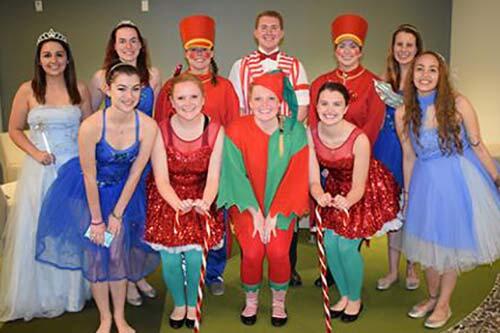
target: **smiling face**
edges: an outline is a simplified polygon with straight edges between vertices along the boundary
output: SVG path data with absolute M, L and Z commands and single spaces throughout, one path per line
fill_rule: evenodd
M 344 117 L 347 111 L 347 107 L 345 98 L 339 91 L 331 90 L 326 89 L 321 92 L 318 98 L 317 107 L 318 116 L 321 122 L 322 122 L 326 125 L 334 125 L 340 122 Z
M 416 37 L 412 34 L 404 31 L 400 31 L 395 37 L 393 48 L 393 52 L 394 58 L 398 63 L 400 65 L 408 65 L 414 58 L 417 53 Z
M 190 71 L 195 74 L 205 74 L 209 72 L 210 66 L 211 58 L 212 60 L 214 54 L 213 50 L 203 47 L 192 47 L 185 50 L 185 56 L 188 62 Z
M 178 83 L 173 86 L 171 95 L 170 100 L 174 109 L 179 116 L 186 120 L 192 120 L 196 118 L 201 114 L 201 111 L 204 104 L 204 97 L 199 85 L 192 81 L 184 81 Z
M 107 90 L 107 94 L 111 99 L 111 105 L 116 109 L 120 111 L 128 113 L 134 111 L 135 108 L 140 99 L 141 87 L 140 80 L 139 76 L 135 74 L 131 75 L 123 73 L 118 73 L 113 79 L 110 84 Z
M 115 41 L 114 48 L 120 60 L 123 62 L 135 65 L 142 46 L 137 32 L 134 28 L 130 27 L 122 27 L 117 29 L 115 33 Z
M 63 74 L 68 62 L 68 57 L 66 52 L 62 45 L 58 42 L 54 41 L 49 41 L 44 43 L 41 47 L 40 52 L 40 59 L 39 57 L 40 64 L 47 75 L 52 76 L 58 76 Z
M 278 46 L 284 35 L 284 31 L 283 31 L 278 18 L 269 16 L 262 16 L 259 20 L 257 26 L 254 31 L 254 36 L 258 43 L 258 46 L 264 51 L 268 53 L 274 51 Z
M 265 123 L 271 120 L 275 120 L 280 108 L 280 102 L 278 98 L 275 93 L 271 90 L 263 86 L 255 85 L 251 89 L 249 104 L 250 109 L 258 122 Z
M 413 82 L 419 94 L 424 95 L 429 93 L 436 88 L 438 84 L 440 71 L 439 68 L 439 63 L 435 56 L 431 54 L 424 54 L 416 59 L 414 66 L 413 75 Z
M 339 68 L 344 71 L 350 71 L 354 69 L 359 66 L 362 55 L 362 51 L 359 45 L 352 40 L 346 39 L 335 46 L 335 55 Z

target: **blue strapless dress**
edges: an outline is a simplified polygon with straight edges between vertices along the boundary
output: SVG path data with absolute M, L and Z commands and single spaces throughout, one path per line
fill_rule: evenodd
M 49 190 L 43 204 L 40 215 L 37 237 L 36 260 L 47 263 L 62 269 L 82 270 L 85 278 L 91 282 L 112 281 L 126 279 L 132 281 L 137 281 L 152 272 L 159 263 L 159 256 L 140 240 L 144 232 L 145 212 L 145 187 L 137 186 L 123 214 L 122 230 L 113 240 L 109 248 L 96 245 L 83 235 L 90 226 L 91 217 L 88 205 L 79 158 L 74 158 L 60 168 L 58 177 Z M 136 141 L 131 147 L 121 150 L 114 149 L 106 140 L 105 110 L 103 116 L 103 132 L 100 140 L 96 146 L 96 165 L 101 214 L 107 224 L 107 218 L 113 210 L 128 178 L 130 170 L 139 152 L 140 143 L 138 139 L 139 133 L 138 115 L 136 112 Z
M 454 152 L 450 154 L 443 154 L 440 149 L 437 128 L 420 128 L 418 141 L 410 130 L 410 138 L 417 157 L 414 166 L 409 188 L 408 206 L 403 239 L 403 250 L 410 261 L 420 263 L 425 267 L 431 267 L 441 272 L 452 270 L 465 271 L 473 268 L 477 265 L 491 263 L 500 257 L 500 194 L 493 181 L 470 146 L 462 126 L 461 138 L 463 146 L 463 153 Z M 421 107 L 424 111 L 422 116 L 424 125 L 428 105 L 433 103 L 433 98 L 429 103 L 419 97 Z

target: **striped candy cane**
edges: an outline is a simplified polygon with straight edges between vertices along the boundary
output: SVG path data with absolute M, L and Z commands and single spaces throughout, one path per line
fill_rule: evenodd
M 317 234 L 316 236 L 319 256 L 320 270 L 320 274 L 322 289 L 323 302 L 323 306 L 325 318 L 325 323 L 326 333 L 331 333 L 332 329 L 330 311 L 329 288 L 326 279 L 327 269 L 326 254 L 324 248 L 324 240 L 322 219 L 319 213 L 320 206 L 318 205 L 315 210 L 316 219 L 317 223 Z
M 210 221 L 214 218 L 206 211 L 205 218 L 203 229 L 203 244 L 202 263 L 199 283 L 198 286 L 198 291 L 196 307 L 196 318 L 194 328 L 195 333 L 200 333 L 201 310 L 203 298 L 203 291 L 205 283 L 205 278 L 207 262 L 206 261 L 209 249 L 208 246 L 208 242 L 211 233 L 210 228 Z

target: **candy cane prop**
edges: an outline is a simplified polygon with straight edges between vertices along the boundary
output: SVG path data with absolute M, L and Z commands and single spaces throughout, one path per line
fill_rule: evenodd
M 207 210 L 204 216 L 205 216 L 203 228 L 204 229 L 202 234 L 203 240 L 202 267 L 201 265 L 200 279 L 198 286 L 198 291 L 196 307 L 196 318 L 194 328 L 194 333 L 200 333 L 201 310 L 203 298 L 203 291 L 205 283 L 205 278 L 207 262 L 206 261 L 209 249 L 208 246 L 208 241 L 210 237 L 211 233 L 210 228 L 210 222 L 214 219 Z
M 320 270 L 320 274 L 322 289 L 323 302 L 323 306 L 325 318 L 325 323 L 326 333 L 331 333 L 332 331 L 331 318 L 330 311 L 329 288 L 326 279 L 327 269 L 326 254 L 324 249 L 324 245 L 323 224 L 322 219 L 319 213 L 320 206 L 318 205 L 315 210 L 317 225 L 316 236 L 319 256 Z

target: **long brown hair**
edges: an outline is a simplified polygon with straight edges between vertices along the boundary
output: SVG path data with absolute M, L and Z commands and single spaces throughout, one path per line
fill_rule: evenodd
M 439 74 L 434 105 L 440 149 L 444 154 L 449 155 L 455 152 L 462 153 L 463 149 L 461 138 L 461 118 L 457 110 L 455 103 L 456 94 L 450 82 L 448 68 L 442 56 L 435 52 L 431 51 L 426 51 L 416 57 L 412 63 L 405 84 L 404 103 L 405 101 L 405 113 L 403 118 L 406 134 L 411 130 L 415 136 L 419 145 L 419 131 L 422 125 L 422 111 L 419 105 L 417 88 L 415 86 L 413 78 L 415 66 L 418 60 L 425 55 L 431 55 L 437 60 L 439 67 Z
M 413 25 L 407 24 L 402 24 L 393 32 L 386 62 L 386 78 L 388 83 L 391 84 L 393 91 L 399 91 L 402 78 L 401 77 L 401 71 L 399 65 L 394 56 L 394 46 L 397 35 L 401 32 L 407 33 L 413 35 L 415 39 L 416 47 L 417 51 L 415 57 L 421 54 L 423 50 L 423 41 L 421 36 L 417 29 Z
M 149 83 L 150 75 L 149 71 L 150 65 L 149 57 L 146 40 L 142 36 L 138 28 L 132 23 L 123 23 L 116 26 L 112 31 L 108 40 L 103 67 L 104 71 L 107 73 L 111 67 L 115 64 L 120 61 L 119 57 L 115 49 L 116 37 L 116 32 L 121 28 L 131 28 L 135 30 L 137 34 L 139 40 L 141 44 L 141 48 L 138 55 L 136 64 L 139 74 L 142 85 L 148 85 Z
M 44 44 L 48 42 L 57 42 L 62 46 L 66 53 L 67 59 L 67 63 L 63 74 L 66 87 L 72 104 L 75 105 L 80 104 L 82 100 L 78 88 L 77 80 L 74 61 L 69 45 L 61 40 L 55 39 L 47 39 L 37 45 L 34 62 L 34 75 L 31 84 L 32 89 L 37 102 L 40 104 L 45 104 L 46 100 L 46 74 L 40 62 L 41 50 Z

